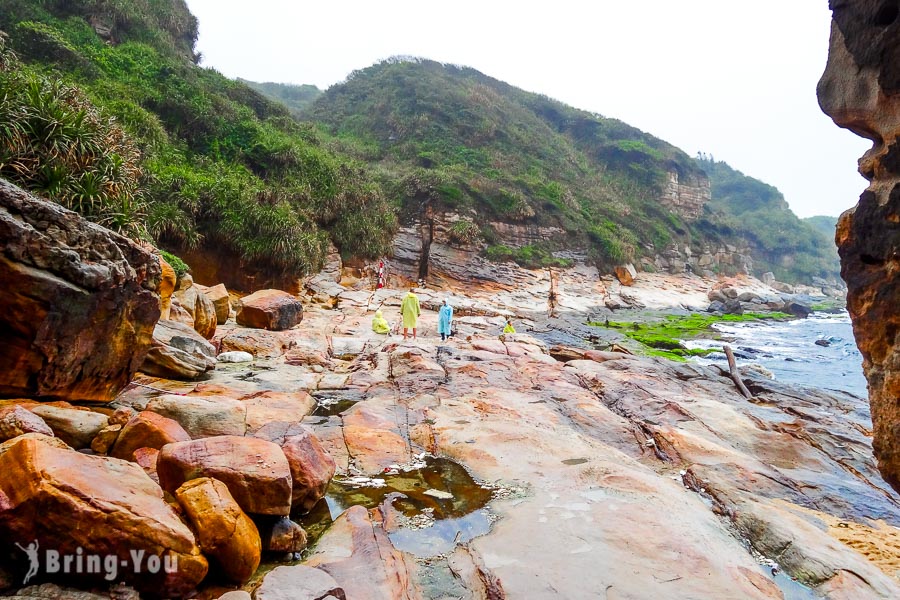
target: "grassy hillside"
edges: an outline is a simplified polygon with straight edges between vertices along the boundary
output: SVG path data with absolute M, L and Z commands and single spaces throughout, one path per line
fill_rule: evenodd
M 293 115 L 299 116 L 303 110 L 324 93 L 317 86 L 307 84 L 301 85 L 267 82 L 255 82 L 238 78 L 237 80 L 242 83 L 266 96 L 283 104 L 290 110 Z
M 838 218 L 830 216 L 820 215 L 821 216 L 816 216 L 804 218 L 803 221 L 815 228 L 830 239 L 834 239 Z
M 495 220 L 561 227 L 567 234 L 547 242 L 547 249 L 577 245 L 589 248 L 595 258 L 609 264 L 636 257 L 647 243 L 662 247 L 676 237 L 691 236 L 692 229 L 657 202 L 668 172 L 701 173 L 696 163 L 677 148 L 621 122 L 580 111 L 543 96 L 525 92 L 471 69 L 445 65 L 425 59 L 389 60 L 351 74 L 345 83 L 331 87 L 304 114 L 335 139 L 340 149 L 379 166 L 386 186 L 403 199 L 404 210 L 417 211 L 425 201 L 442 208 L 476 211 L 482 228 L 476 233 L 490 243 L 495 235 L 485 223 Z
M 754 269 L 759 273 L 771 270 L 779 280 L 790 282 L 809 281 L 812 277 L 839 278 L 839 265 L 834 241 L 833 219 L 830 236 L 809 221 L 799 219 L 791 210 L 780 192 L 775 188 L 734 169 L 724 162 L 702 156 L 697 160 L 710 177 L 712 198 L 708 208 L 718 213 L 717 219 L 741 237 L 749 241 L 754 251 Z
M 313 128 L 299 124 L 282 105 L 273 102 L 243 84 L 196 65 L 197 23 L 182 0 L 0 0 L 0 29 L 8 34 L 0 77 L 0 175 L 123 231 L 148 238 L 173 251 L 201 247 L 243 259 L 247 267 L 272 272 L 300 274 L 320 267 L 328 241 L 334 241 L 345 255 L 373 257 L 386 253 L 395 222 L 394 210 L 363 164 L 325 148 Z

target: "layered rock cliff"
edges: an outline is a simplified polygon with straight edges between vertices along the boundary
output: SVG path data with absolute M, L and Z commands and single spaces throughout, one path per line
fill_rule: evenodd
M 895 2 L 864 0 L 839 2 L 832 0 L 833 19 L 828 63 L 817 89 L 820 106 L 840 126 L 873 141 L 873 147 L 860 159 L 859 172 L 871 182 L 856 206 L 843 214 L 838 224 L 836 238 L 841 259 L 842 275 L 848 286 L 848 307 L 853 321 L 856 340 L 864 359 L 863 367 L 868 381 L 874 432 L 873 446 L 881 472 L 894 488 L 900 490 L 900 320 L 900 154 L 900 49 L 900 6 Z

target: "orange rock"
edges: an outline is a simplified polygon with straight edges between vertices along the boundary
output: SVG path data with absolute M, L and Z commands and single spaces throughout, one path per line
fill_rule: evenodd
M 39 433 L 50 436 L 54 435 L 52 430 L 42 418 L 23 407 L 18 405 L 0 406 L 0 442 L 31 432 L 35 433 Z
M 176 490 L 174 494 L 197 534 L 199 544 L 205 554 L 215 559 L 225 576 L 238 583 L 245 583 L 258 568 L 261 555 L 261 540 L 256 525 L 240 508 L 224 483 L 211 478 L 203 477 L 186 482 Z
M 177 276 L 174 270 L 168 262 L 160 255 L 158 258 L 161 269 L 161 279 L 159 288 L 161 319 L 170 319 L 171 298 L 175 288 Z
M 173 492 L 186 481 L 200 477 L 212 477 L 225 483 L 234 498 L 244 511 L 251 514 L 286 515 L 290 514 L 292 481 L 289 464 L 283 452 L 276 444 L 260 439 L 235 436 L 222 436 L 169 444 L 162 448 L 157 464 L 157 472 L 163 489 Z
M 298 422 L 308 415 L 312 413 L 316 406 L 316 401 L 310 394 L 301 390 L 292 393 L 267 390 L 239 398 L 246 408 L 246 417 L 247 431 L 252 432 L 257 430 L 269 423 L 282 422 L 291 423 Z
M 131 461 L 137 463 L 152 480 L 159 485 L 159 479 L 156 470 L 156 466 L 159 454 L 159 450 L 152 448 L 139 448 L 132 453 Z
M 79 449 L 90 447 L 92 440 L 108 423 L 108 418 L 104 415 L 87 410 L 57 406 L 46 404 L 40 404 L 27 407 L 30 411 L 42 418 L 53 431 L 55 435 L 74 448 Z
M 220 325 L 226 322 L 230 314 L 230 296 L 224 284 L 219 284 L 209 288 L 201 289 L 211 301 L 214 307 L 216 316 L 217 323 Z
M 289 329 L 302 321 L 302 303 L 293 295 L 281 290 L 270 289 L 258 291 L 241 299 L 241 307 L 236 316 L 237 323 L 244 326 L 279 331 Z
M 128 460 L 132 459 L 133 452 L 140 448 L 151 448 L 160 449 L 166 444 L 189 441 L 190 437 L 187 433 L 176 421 L 148 411 L 142 411 L 130 419 L 122 429 L 110 453 L 112 457 Z
M 184 596 L 195 588 L 207 573 L 207 561 L 201 554 L 193 535 L 163 498 L 162 492 L 137 465 L 108 457 L 90 456 L 67 449 L 60 449 L 34 439 L 17 438 L 0 457 L 0 539 L 25 545 L 37 540 L 40 550 L 54 549 L 64 555 L 76 555 L 76 549 L 82 549 L 84 555 L 116 555 L 118 559 L 117 578 L 133 585 L 140 590 L 167 597 Z M 160 569 L 154 574 L 147 568 L 149 556 L 159 557 L 163 564 L 177 562 L 177 569 Z M 84 573 L 83 577 L 105 586 L 105 571 L 96 574 Z M 140 572 L 133 568 L 132 553 L 145 553 Z
M 304 513 L 309 511 L 325 494 L 326 489 L 336 470 L 335 461 L 324 448 L 316 436 L 299 423 L 292 424 L 275 422 L 264 426 L 253 435 L 280 445 L 289 463 L 292 477 L 292 506 Z

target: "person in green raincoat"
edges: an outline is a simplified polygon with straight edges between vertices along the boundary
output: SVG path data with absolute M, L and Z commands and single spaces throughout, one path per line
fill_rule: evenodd
M 514 334 L 517 332 L 516 331 L 512 324 L 511 320 L 508 319 L 502 333 L 505 334 Z
M 408 330 L 412 328 L 413 339 L 417 339 L 417 320 L 420 314 L 420 307 L 419 300 L 414 291 L 413 287 L 404 298 L 401 305 L 401 312 L 403 324 L 403 336 L 406 340 L 408 336 Z
M 380 334 L 387 334 L 391 331 L 388 322 L 384 318 L 381 310 L 376 311 L 376 312 L 372 322 L 372 329 L 375 333 Z

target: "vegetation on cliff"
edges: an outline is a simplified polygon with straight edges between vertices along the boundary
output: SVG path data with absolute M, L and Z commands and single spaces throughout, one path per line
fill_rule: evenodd
M 833 239 L 836 220 L 832 217 L 813 217 L 831 222 L 829 235 L 825 233 L 827 226 L 823 227 L 819 222 L 800 219 L 790 209 L 782 194 L 776 188 L 740 172 L 723 161 L 716 161 L 710 156 L 700 154 L 697 160 L 709 176 L 711 185 L 710 209 L 718 214 L 715 219 L 750 243 L 753 250 L 754 266 L 758 274 L 771 270 L 780 281 L 795 282 L 809 282 L 812 277 L 839 279 L 839 263 Z
M 5 49 L 0 84 L 0 174 L 111 227 L 138 236 L 151 236 L 158 243 L 174 251 L 200 246 L 242 258 L 248 266 L 273 272 L 300 273 L 320 268 L 330 240 L 345 254 L 371 258 L 386 253 L 395 224 L 394 208 L 362 164 L 325 148 L 314 130 L 293 120 L 288 110 L 238 82 L 196 65 L 197 22 L 182 1 L 50 0 L 38 3 L 25 0 L 0 1 L 0 24 L 18 58 Z
M 520 90 L 470 68 L 445 65 L 429 60 L 401 58 L 388 60 L 351 74 L 345 83 L 331 87 L 303 113 L 321 127 L 341 150 L 378 165 L 383 182 L 403 202 L 403 210 L 413 215 L 429 204 L 436 208 L 476 213 L 483 226 L 479 236 L 490 246 L 494 236 L 490 223 L 499 221 L 560 228 L 560 233 L 542 251 L 578 246 L 588 248 L 599 262 L 612 265 L 639 256 L 648 243 L 660 249 L 676 237 L 689 236 L 693 229 L 657 201 L 670 171 L 703 177 L 698 165 L 679 149 L 617 120 L 577 110 L 549 98 Z

